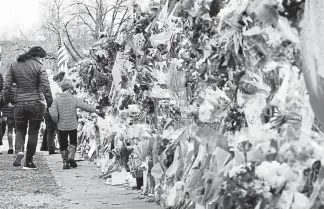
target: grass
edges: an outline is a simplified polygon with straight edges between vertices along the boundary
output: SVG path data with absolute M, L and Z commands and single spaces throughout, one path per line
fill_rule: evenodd
M 64 203 L 61 197 L 62 191 L 56 181 L 50 169 L 47 164 L 44 156 L 40 154 L 36 154 L 34 158 L 34 163 L 38 166 L 38 170 L 24 170 L 20 167 L 13 167 L 12 164 L 14 159 L 14 155 L 8 155 L 4 154 L 0 156 L 0 208 L 17 209 L 22 208 L 26 209 L 30 208 L 37 209 L 44 208 L 49 209 L 66 208 Z

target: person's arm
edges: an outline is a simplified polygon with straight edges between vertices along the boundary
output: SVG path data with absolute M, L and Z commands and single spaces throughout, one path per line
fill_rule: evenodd
M 59 119 L 59 115 L 58 108 L 57 100 L 53 100 L 55 101 L 53 102 L 51 107 L 49 109 L 49 113 L 52 119 L 55 123 L 58 123 Z
M 76 99 L 76 107 L 81 109 L 82 110 L 92 113 L 96 112 L 96 108 L 88 104 L 77 98 Z
M 11 89 L 13 82 L 13 73 L 12 66 L 11 66 L 8 72 L 7 72 L 3 88 L 3 101 L 6 106 L 9 102 L 10 104 L 10 98 L 11 94 L 10 96 Z
M 52 107 L 51 106 L 53 102 L 52 91 L 51 93 L 50 84 L 48 78 L 48 76 L 46 70 L 42 69 L 40 71 L 40 77 L 39 75 L 40 83 L 40 88 L 44 96 L 48 107 Z

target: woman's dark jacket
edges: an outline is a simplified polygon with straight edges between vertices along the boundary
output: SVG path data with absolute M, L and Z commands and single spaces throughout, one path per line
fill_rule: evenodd
M 44 96 L 48 107 L 50 107 L 53 101 L 53 100 L 47 73 L 43 68 L 42 70 L 42 64 L 36 58 L 32 58 L 22 62 L 16 62 L 12 64 L 6 76 L 4 86 L 4 94 L 3 98 L 4 100 L 4 104 L 8 104 L 10 99 L 10 90 L 13 82 L 17 84 L 17 90 L 15 96 L 15 102 L 21 102 L 42 100 L 41 94 L 42 92 Z

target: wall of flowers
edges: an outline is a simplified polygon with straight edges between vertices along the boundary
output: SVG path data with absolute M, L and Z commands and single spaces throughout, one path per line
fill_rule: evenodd
M 306 3 L 301 0 L 190 0 L 143 1 L 131 0 L 129 10 L 132 18 L 116 40 L 112 41 L 104 35 L 88 52 L 87 57 L 72 68 L 69 75 L 74 79 L 78 96 L 102 109 L 102 118 L 80 112 L 79 149 L 84 158 L 101 160 L 103 177 L 114 176 L 116 172 L 125 171 L 124 180 L 139 189 L 153 201 L 166 208 L 183 209 L 195 208 L 222 209 L 253 209 L 269 208 L 288 209 L 323 208 L 323 186 L 324 170 L 321 162 L 323 157 L 322 134 L 314 117 L 303 75 L 304 65 L 301 43 L 302 22 Z

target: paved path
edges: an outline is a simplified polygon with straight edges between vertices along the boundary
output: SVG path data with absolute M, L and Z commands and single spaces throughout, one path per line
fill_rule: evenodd
M 105 184 L 105 180 L 97 178 L 100 172 L 94 163 L 91 163 L 87 161 L 78 162 L 79 167 L 75 169 L 63 170 L 62 167 L 62 162 L 59 155 L 52 155 L 47 157 L 49 165 L 60 185 L 64 188 L 65 192 L 63 196 L 67 206 L 72 209 L 111 209 L 115 208 L 126 209 L 162 209 L 154 203 L 149 203 L 139 199 L 140 195 L 139 191 L 131 190 L 127 190 L 123 187 L 113 186 Z
M 29 208 L 38 209 L 42 208 L 57 209 L 57 208 L 80 209 L 162 209 L 154 203 L 149 203 L 145 201 L 138 191 L 125 189 L 124 187 L 112 186 L 105 184 L 105 180 L 97 178 L 100 173 L 95 164 L 87 161 L 78 162 L 79 166 L 75 169 L 63 170 L 61 156 L 59 155 L 53 155 L 49 156 L 47 152 L 39 152 L 40 143 L 38 146 L 38 151 L 35 157 L 35 163 L 40 169 L 33 171 L 27 171 L 20 168 L 14 168 L 12 164 L 14 157 L 13 155 L 7 155 L 6 151 L 8 147 L 6 139 L 4 137 L 4 154 L 0 155 L 0 179 L 3 181 L 0 184 L 0 208 L 23 208 L 21 209 Z
M 13 155 L 0 154 L 0 178 L 7 183 L 0 185 L 0 208 L 31 208 L 35 209 L 46 208 L 88 209 L 162 209 L 154 203 L 149 203 L 145 201 L 138 191 L 128 190 L 123 187 L 111 186 L 105 184 L 105 180 L 97 178 L 100 173 L 95 164 L 87 161 L 78 162 L 79 165 L 77 169 L 62 170 L 62 163 L 60 155 L 53 155 L 49 156 L 47 152 L 40 152 L 38 151 L 35 158 L 35 163 L 41 169 L 34 171 L 25 171 L 20 168 L 12 168 Z M 7 149 L 7 142 L 4 138 L 4 142 L 5 154 Z M 20 184 L 23 189 L 20 189 L 19 184 Z M 16 180 L 21 178 L 21 181 Z

